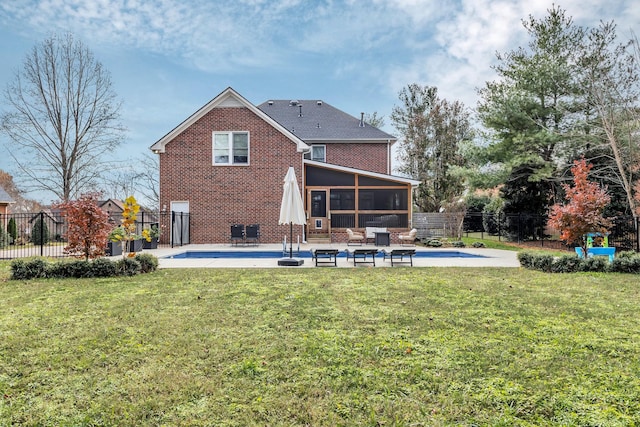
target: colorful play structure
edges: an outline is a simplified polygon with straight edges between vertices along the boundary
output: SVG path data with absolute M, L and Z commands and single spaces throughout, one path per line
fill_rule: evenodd
M 587 257 L 600 256 L 608 256 L 611 263 L 614 259 L 616 247 L 609 247 L 608 242 L 608 233 L 592 232 L 594 233 L 588 233 L 582 238 L 586 239 Z M 580 258 L 584 258 L 584 253 L 582 247 L 576 247 L 575 250 Z

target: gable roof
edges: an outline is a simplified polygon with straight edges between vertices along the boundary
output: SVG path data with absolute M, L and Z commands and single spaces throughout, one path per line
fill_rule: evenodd
M 259 105 L 258 108 L 270 116 L 287 129 L 305 141 L 346 142 L 396 142 L 395 137 L 348 114 L 320 100 L 270 100 Z
M 309 150 L 309 146 L 299 137 L 290 132 L 276 121 L 248 101 L 232 88 L 230 86 L 198 110 L 151 146 L 150 149 L 155 153 L 164 153 L 166 145 L 178 135 L 216 107 L 247 108 L 279 131 L 291 141 L 296 144 L 298 152 L 305 152 Z
M 0 203 L 5 204 L 17 203 L 12 199 L 12 197 L 3 189 L 5 188 L 0 187 Z

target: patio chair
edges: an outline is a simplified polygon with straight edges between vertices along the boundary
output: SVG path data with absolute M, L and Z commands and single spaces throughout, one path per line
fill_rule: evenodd
M 236 245 L 237 247 L 238 242 L 243 243 L 245 238 L 244 225 L 242 224 L 233 224 L 235 225 L 231 225 L 231 243 Z
M 415 241 L 417 236 L 417 229 L 413 228 L 408 233 L 404 234 L 402 233 L 398 235 L 398 237 L 401 246 L 410 245 L 415 245 Z
M 355 232 L 348 228 L 346 230 L 348 237 L 347 245 L 362 245 L 365 240 L 365 236 L 361 233 L 359 232 Z
M 259 224 L 252 224 L 246 226 L 245 237 L 245 243 L 248 243 L 247 244 L 251 242 L 255 245 L 259 244 L 260 233 Z

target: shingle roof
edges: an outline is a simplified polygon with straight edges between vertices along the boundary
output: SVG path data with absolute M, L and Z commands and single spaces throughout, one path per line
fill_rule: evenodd
M 396 141 L 395 137 L 381 130 L 366 123 L 362 127 L 360 120 L 322 101 L 316 100 L 271 100 L 258 105 L 258 108 L 304 141 L 314 140 L 359 141 L 381 142 Z
M 1 187 L 0 188 L 0 203 L 15 203 L 15 202 L 7 192 Z

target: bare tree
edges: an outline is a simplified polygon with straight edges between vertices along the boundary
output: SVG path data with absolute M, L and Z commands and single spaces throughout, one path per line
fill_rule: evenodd
M 85 45 L 70 34 L 61 36 L 52 36 L 34 47 L 24 60 L 23 67 L 15 73 L 15 78 L 7 87 L 5 93 L 6 103 L 12 110 L 2 115 L 0 128 L 8 135 L 11 144 L 7 144 L 7 151 L 14 159 L 22 176 L 29 178 L 30 190 L 49 191 L 65 202 L 94 186 L 101 171 L 103 158 L 121 143 L 125 131 L 119 121 L 120 102 L 112 88 L 110 75 Z
M 605 152 L 615 166 L 609 174 L 617 177 L 612 181 L 624 190 L 631 213 L 636 213 L 637 207 L 633 192 L 633 186 L 640 160 L 640 143 L 638 137 L 639 124 L 638 103 L 640 99 L 640 57 L 638 49 L 638 42 L 635 37 L 625 44 L 616 44 L 615 24 L 611 23 L 602 23 L 599 27 L 589 32 L 585 50 L 580 52 L 584 77 L 585 93 L 589 103 L 595 111 L 596 120 L 590 124 L 601 133 L 604 145 L 608 148 Z
M 140 204 L 151 210 L 159 210 L 159 161 L 157 155 L 149 153 L 143 153 L 141 157 L 134 159 L 130 162 L 135 167 L 116 168 L 111 170 L 109 174 L 104 176 L 103 187 L 105 188 L 104 194 L 111 198 L 123 200 L 129 196 L 134 195 Z

